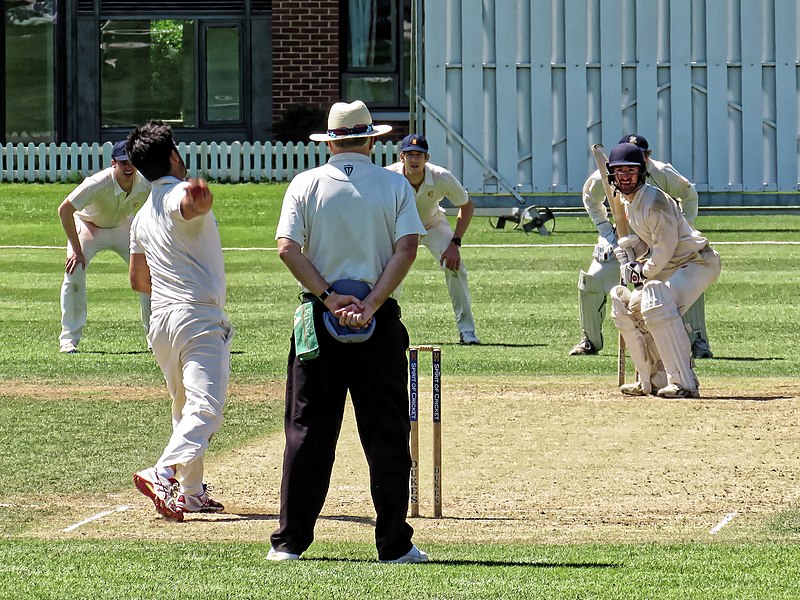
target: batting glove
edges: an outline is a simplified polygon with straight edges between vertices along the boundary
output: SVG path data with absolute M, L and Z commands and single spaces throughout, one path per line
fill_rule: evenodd
M 637 262 L 629 262 L 621 266 L 621 278 L 624 285 L 632 284 L 637 289 L 643 286 L 646 277 L 643 274 L 643 263 Z
M 637 257 L 635 247 L 639 244 L 640 240 L 636 234 L 630 234 L 619 239 L 618 245 L 614 250 L 615 256 L 622 266 L 629 262 L 635 262 Z

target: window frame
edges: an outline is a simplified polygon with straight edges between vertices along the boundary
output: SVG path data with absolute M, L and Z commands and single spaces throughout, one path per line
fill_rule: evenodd
M 410 94 L 408 89 L 410 85 L 410 65 L 406 64 L 406 51 L 404 35 L 404 23 L 411 20 L 411 0 L 390 0 L 391 15 L 394 40 L 394 52 L 391 65 L 382 65 L 359 67 L 350 67 L 348 61 L 350 38 L 349 0 L 340 0 L 340 87 L 342 96 L 350 102 L 356 98 L 346 98 L 347 81 L 362 79 L 370 76 L 383 77 L 389 75 L 393 77 L 393 100 L 389 102 L 359 98 L 365 101 L 372 107 L 384 109 L 393 109 L 410 110 Z M 414 60 L 410 55 L 408 60 Z
M 194 32 L 194 45 L 192 49 L 192 84 L 195 121 L 193 125 L 174 125 L 174 129 L 188 132 L 202 130 L 226 130 L 247 128 L 251 100 L 247 89 L 249 72 L 251 59 L 247 51 L 246 38 L 248 34 L 247 23 L 244 17 L 227 18 L 214 16 L 208 17 L 201 16 L 191 17 L 182 15 L 162 16 L 133 15 L 129 16 L 108 15 L 98 17 L 98 42 L 103 43 L 101 30 L 104 24 L 113 21 L 147 21 L 166 20 L 191 21 Z M 221 28 L 237 28 L 239 35 L 239 120 L 208 120 L 207 85 L 207 29 L 216 27 Z M 103 83 L 102 70 L 98 74 L 98 115 L 102 115 L 103 107 L 103 98 L 102 89 Z M 126 127 L 104 125 L 100 120 L 99 129 L 101 135 L 117 131 Z M 102 51 L 98 56 L 98 60 L 102 60 Z

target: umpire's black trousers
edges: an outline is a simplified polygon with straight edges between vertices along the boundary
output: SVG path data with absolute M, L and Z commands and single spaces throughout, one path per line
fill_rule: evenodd
M 275 550 L 302 554 L 313 541 L 315 523 L 322 509 L 328 489 L 348 390 L 352 399 L 358 432 L 369 465 L 371 494 L 376 512 L 375 537 L 379 560 L 393 560 L 411 550 L 413 529 L 405 520 L 408 508 L 410 464 L 406 349 L 409 343 L 408 334 L 400 319 L 399 306 L 390 298 L 375 314 L 376 328 L 370 339 L 361 343 L 343 343 L 332 338 L 325 328 L 322 317 L 326 309 L 320 301 L 314 301 L 315 326 L 321 355 L 303 363 L 295 357 L 295 341 L 292 337 L 288 361 L 285 406 L 285 447 L 281 488 L 279 528 L 270 537 Z

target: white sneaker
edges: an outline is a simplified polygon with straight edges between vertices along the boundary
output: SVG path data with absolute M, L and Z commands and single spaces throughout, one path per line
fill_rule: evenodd
M 70 343 L 63 345 L 60 348 L 60 353 L 65 353 L 70 354 L 77 353 L 78 351 L 76 346 Z
M 280 562 L 283 561 L 290 561 L 299 560 L 300 556 L 301 555 L 288 552 L 276 550 L 274 547 L 271 547 L 267 555 L 266 559 L 270 561 Z
M 136 488 L 143 494 L 152 500 L 157 512 L 166 518 L 179 521 L 183 521 L 183 511 L 178 507 L 172 492 L 173 486 L 178 482 L 174 479 L 168 479 L 159 475 L 156 468 L 152 467 L 133 474 L 133 481 Z
M 636 382 L 624 384 L 620 386 L 620 390 L 623 395 L 640 397 L 649 395 L 647 394 L 649 393 L 645 391 L 641 382 L 637 380 Z
M 482 344 L 480 340 L 476 335 L 474 331 L 465 331 L 460 333 L 460 339 L 459 343 L 463 345 L 477 345 Z
M 393 560 L 383 560 L 379 562 L 386 563 L 406 564 L 409 563 L 422 563 L 430 561 L 428 555 L 423 551 L 419 549 L 416 545 L 412 545 L 412 548 L 405 555 Z
M 178 508 L 184 512 L 217 513 L 224 511 L 224 505 L 220 502 L 210 497 L 205 484 L 203 484 L 203 491 L 200 495 L 194 496 L 183 494 L 179 495 L 176 502 Z
M 665 398 L 700 398 L 699 389 L 691 390 L 687 389 L 677 384 L 671 384 L 657 391 L 657 396 Z

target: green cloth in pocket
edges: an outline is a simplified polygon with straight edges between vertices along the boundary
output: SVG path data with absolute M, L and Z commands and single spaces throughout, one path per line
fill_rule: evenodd
M 313 303 L 309 302 L 304 302 L 297 307 L 294 317 L 294 331 L 296 355 L 301 361 L 307 361 L 316 358 L 319 354 L 319 347 L 314 323 L 313 308 Z

